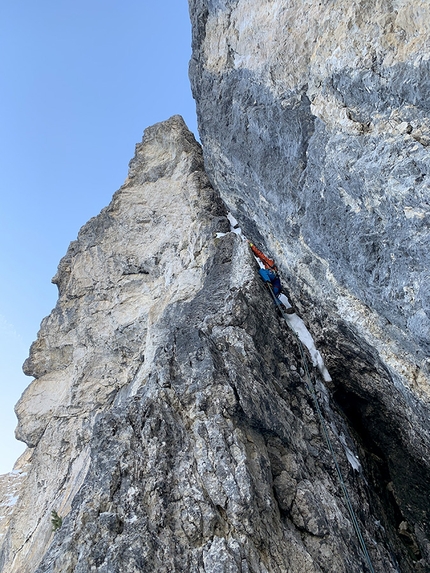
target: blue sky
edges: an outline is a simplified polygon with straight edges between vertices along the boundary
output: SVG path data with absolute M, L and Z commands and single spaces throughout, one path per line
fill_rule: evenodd
M 125 180 L 129 161 L 134 154 L 134 144 L 141 140 L 144 128 L 177 113 L 181 114 L 192 131 L 196 133 L 195 106 L 191 96 L 188 78 L 188 65 L 191 39 L 187 0 L 89 0 L 2 0 L 0 8 L 0 123 L 2 134 L 0 141 L 0 340 L 0 473 L 8 472 L 25 446 L 14 440 L 13 433 L 16 422 L 13 406 L 31 379 L 22 374 L 21 367 L 42 320 L 56 304 L 57 288 L 50 283 L 59 261 L 83 224 L 109 203 L 112 195 Z

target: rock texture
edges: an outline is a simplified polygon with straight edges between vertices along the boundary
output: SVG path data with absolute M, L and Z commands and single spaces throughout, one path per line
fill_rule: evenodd
M 412 557 L 401 564 L 401 571 L 413 571 L 429 562 L 430 512 L 429 479 L 429 398 L 430 304 L 428 295 L 429 273 L 430 68 L 429 59 L 430 6 L 425 0 L 362 0 L 354 3 L 283 0 L 189 0 L 193 28 L 193 54 L 190 71 L 207 171 L 211 180 L 248 235 L 275 257 L 286 277 L 291 298 L 302 314 L 321 349 L 333 378 L 334 396 L 362 447 L 362 456 L 385 526 Z
M 245 241 L 230 230 L 224 205 L 204 174 L 201 150 L 179 116 L 148 129 L 130 165 L 130 175 L 109 206 L 83 228 L 65 256 L 54 279 L 59 289 L 58 305 L 44 322 L 25 366 L 35 378 L 17 405 L 19 420 L 18 435 L 30 446 L 16 473 L 20 483 L 13 501 L 9 488 L 7 527 L 1 531 L 1 573 L 129 573 L 141 572 L 242 573 L 360 573 L 367 569 L 313 405 L 304 381 L 304 365 L 295 335 L 276 313 L 273 302 L 259 279 L 257 266 Z M 409 522 L 402 525 L 411 553 L 405 553 L 384 513 L 386 506 L 377 499 L 366 468 L 358 460 L 361 449 L 320 378 L 311 368 L 337 459 L 345 480 L 376 572 L 406 571 L 420 550 Z M 61 527 L 54 533 L 49 519 L 53 509 L 64 519 Z
M 62 516 L 67 515 L 75 497 L 85 480 L 91 463 L 91 441 L 96 420 L 127 395 L 136 393 L 154 367 L 153 360 L 161 345 L 159 324 L 167 309 L 194 297 L 202 288 L 205 262 L 209 255 L 215 232 L 229 230 L 222 204 L 215 195 L 203 172 L 200 148 L 180 117 L 148 129 L 131 163 L 128 179 L 108 207 L 81 229 L 77 241 L 72 242 L 53 280 L 59 287 L 58 305 L 43 322 L 37 339 L 24 366 L 26 373 L 36 378 L 24 393 L 16 408 L 19 421 L 17 437 L 28 444 L 32 467 L 27 472 L 20 497 L 6 533 L 1 539 L 0 570 L 25 573 L 34 571 L 52 539 L 50 513 L 53 508 Z
M 147 129 L 130 165 L 129 177 L 107 208 L 83 227 L 59 266 L 55 281 L 60 292 L 57 307 L 43 322 L 24 369 L 34 379 L 17 405 L 18 435 L 29 447 L 13 473 L 0 479 L 0 573 L 134 573 L 138 572 L 243 573 L 427 573 L 430 569 L 430 476 L 428 238 L 429 96 L 429 5 L 418 0 L 363 0 L 359 2 L 274 0 L 190 0 L 193 33 L 192 84 L 197 103 L 207 176 L 200 147 L 179 116 Z M 325 384 L 264 289 L 246 241 L 230 229 L 225 202 L 239 220 L 245 234 L 276 258 L 295 308 L 301 314 L 326 361 L 332 380 Z M 343 476 L 373 566 L 365 559 L 338 479 L 333 454 Z M 333 450 L 329 450 L 305 380 L 309 367 Z M 62 519 L 62 526 L 53 533 L 50 514 L 54 509 Z
M 199 113 L 200 128 L 208 170 L 227 201 L 243 218 L 242 224 L 262 237 L 276 253 L 282 254 L 298 277 L 304 276 L 307 254 L 320 269 L 311 268 L 308 274 L 336 303 L 342 289 L 375 312 L 375 327 L 389 328 L 390 337 L 420 364 L 430 352 L 430 304 L 425 290 L 429 280 L 429 185 L 428 181 L 430 133 L 429 100 L 430 6 L 418 0 L 378 1 L 363 0 L 347 6 L 342 2 L 297 2 L 284 0 L 259 2 L 190 0 L 194 29 L 194 53 L 191 65 L 191 76 Z M 410 385 L 428 397 L 428 385 L 419 379 Z

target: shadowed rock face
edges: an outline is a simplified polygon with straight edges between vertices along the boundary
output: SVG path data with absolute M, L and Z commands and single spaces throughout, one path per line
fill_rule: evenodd
M 412 552 L 412 562 L 402 564 L 402 571 L 414 571 L 420 555 L 429 561 L 429 390 L 430 310 L 428 298 L 429 268 L 429 151 L 430 135 L 429 98 L 429 4 L 420 0 L 340 2 L 189 0 L 193 30 L 193 55 L 189 68 L 196 105 L 207 174 L 248 235 L 275 257 L 287 280 L 290 298 L 301 311 L 323 354 L 333 378 L 334 397 L 347 418 L 362 448 L 363 460 L 374 488 L 374 503 L 379 506 L 399 543 L 403 540 Z

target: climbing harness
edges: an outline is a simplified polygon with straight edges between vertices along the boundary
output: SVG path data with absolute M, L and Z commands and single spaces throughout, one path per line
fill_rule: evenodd
M 310 373 L 307 360 L 302 342 L 295 331 L 291 329 L 296 337 L 305 373 L 306 385 L 314 403 L 326 443 L 328 447 L 333 460 L 338 478 L 340 484 L 347 508 L 349 513 L 361 548 L 363 552 L 370 572 L 375 573 L 360 526 L 349 495 L 332 443 L 330 439 L 326 422 L 323 416 L 315 389 Z M 268 284 L 268 288 L 273 299 L 285 322 L 289 325 L 286 313 L 283 309 L 281 303 L 274 293 L 270 284 Z

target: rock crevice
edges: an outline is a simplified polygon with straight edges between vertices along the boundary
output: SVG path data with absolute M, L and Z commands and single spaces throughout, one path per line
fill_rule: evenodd
M 333 455 L 339 464 L 375 573 L 427 573 L 430 560 L 429 370 L 428 223 L 429 212 L 428 23 L 429 7 L 422 0 L 365 0 L 350 6 L 342 2 L 225 0 L 189 0 L 194 39 L 190 72 L 203 150 L 178 115 L 147 129 L 131 163 L 127 180 L 100 215 L 89 221 L 71 244 L 53 279 L 60 293 L 56 307 L 44 321 L 24 367 L 33 380 L 16 407 L 19 422 L 17 435 L 29 448 L 13 473 L 0 479 L 0 569 L 2 573 L 135 573 L 139 571 L 210 573 L 363 573 L 368 567 L 340 486 Z M 258 267 L 239 229 L 232 229 L 229 211 L 238 219 L 244 234 L 277 260 L 288 297 L 312 335 L 331 375 L 323 377 L 306 351 L 305 363 L 297 337 L 279 313 L 258 275 Z M 331 453 L 305 382 L 308 367 L 333 448 Z M 54 534 L 50 514 L 54 509 L 63 521 Z

